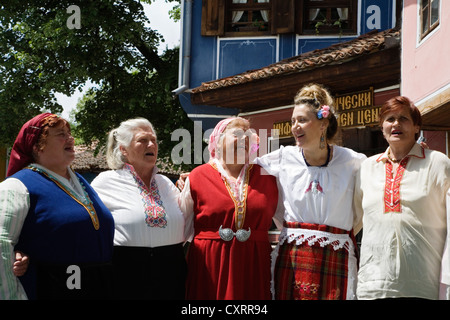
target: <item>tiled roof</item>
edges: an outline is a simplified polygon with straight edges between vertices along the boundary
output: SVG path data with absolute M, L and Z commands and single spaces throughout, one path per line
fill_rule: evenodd
M 243 73 L 216 80 L 205 82 L 200 86 L 191 90 L 194 93 L 202 92 L 245 83 L 252 81 L 266 79 L 273 77 L 302 72 L 311 69 L 334 64 L 340 64 L 358 57 L 362 55 L 378 51 L 393 45 L 399 45 L 400 30 L 396 29 L 390 29 L 379 32 L 377 31 L 372 31 L 356 38 L 348 41 L 335 44 L 323 49 L 319 49 L 286 59 L 262 68 L 254 70 L 250 70 Z M 387 40 L 392 39 L 392 41 Z
M 106 160 L 106 156 L 102 149 L 95 157 L 94 152 L 97 144 L 92 144 L 91 146 L 81 145 L 75 145 L 75 158 L 71 165 L 72 169 L 78 172 L 99 172 L 109 170 Z
M 106 159 L 106 156 L 102 148 L 95 157 L 94 152 L 96 145 L 95 143 L 90 146 L 82 145 L 75 145 L 75 158 L 71 166 L 73 170 L 82 173 L 87 172 L 91 172 L 96 173 L 104 171 L 109 170 Z M 159 173 L 163 174 L 170 175 L 178 176 L 183 171 L 175 167 L 171 162 L 166 159 L 157 158 L 157 166 L 159 169 Z

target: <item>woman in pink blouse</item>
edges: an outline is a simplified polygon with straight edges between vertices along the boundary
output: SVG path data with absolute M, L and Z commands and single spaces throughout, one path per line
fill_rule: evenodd
M 449 201 L 448 192 L 450 184 L 450 161 L 447 156 L 437 151 L 425 149 L 416 142 L 420 132 L 421 120 L 420 112 L 408 98 L 400 96 L 388 100 L 380 109 L 380 124 L 383 134 L 389 145 L 384 153 L 370 157 L 362 163 L 356 183 L 355 194 L 355 205 L 363 210 L 363 232 L 357 293 L 358 299 L 412 298 L 439 299 L 440 283 L 443 291 L 447 290 L 449 266 L 442 266 L 442 257 L 448 249 L 446 245 Z

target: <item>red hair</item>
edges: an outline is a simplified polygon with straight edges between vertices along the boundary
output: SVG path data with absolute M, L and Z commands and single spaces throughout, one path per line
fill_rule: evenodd
M 381 127 L 383 123 L 386 116 L 389 112 L 395 112 L 404 109 L 408 110 L 413 121 L 413 124 L 420 127 L 422 124 L 422 118 L 419 110 L 410 99 L 404 96 L 397 96 L 388 100 L 382 105 L 379 116 L 379 124 Z

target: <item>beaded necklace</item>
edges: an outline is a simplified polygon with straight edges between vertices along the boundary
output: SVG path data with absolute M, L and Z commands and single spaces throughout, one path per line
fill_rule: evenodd
M 228 191 L 230 196 L 234 203 L 235 207 L 235 214 L 234 218 L 236 227 L 237 230 L 242 229 L 244 224 L 246 212 L 246 204 L 248 193 L 249 172 L 253 166 L 252 164 L 246 166 L 243 171 L 243 177 L 240 175 L 234 185 L 234 189 L 228 179 L 221 174 L 226 188 Z M 243 182 L 242 193 L 240 196 L 238 193 L 238 186 L 242 180 L 239 179 L 244 179 Z M 212 161 L 211 166 L 220 172 L 216 163 Z

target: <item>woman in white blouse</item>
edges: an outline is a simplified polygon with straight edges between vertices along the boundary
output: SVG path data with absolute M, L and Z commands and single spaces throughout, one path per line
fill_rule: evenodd
M 384 153 L 369 158 L 362 163 L 355 189 L 355 204 L 364 210 L 363 223 L 363 233 L 357 295 L 359 299 L 410 298 L 439 299 L 440 283 L 443 297 L 448 296 L 448 286 L 450 282 L 450 266 L 447 259 L 443 259 L 443 254 L 448 255 L 447 240 L 447 225 L 449 221 L 449 212 L 450 160 L 442 153 L 423 148 L 415 142 L 420 132 L 421 120 L 420 112 L 408 98 L 399 96 L 386 101 L 380 111 L 380 124 L 383 134 L 389 145 Z M 447 261 L 447 265 L 442 265 L 442 261 Z
M 91 184 L 114 217 L 115 227 L 113 265 L 114 275 L 114 297 L 120 299 L 183 299 L 185 291 L 186 264 L 183 247 L 185 240 L 185 219 L 178 206 L 177 199 L 179 192 L 173 183 L 166 177 L 157 173 L 156 163 L 158 152 L 157 136 L 152 125 L 147 119 L 137 118 L 122 122 L 119 127 L 109 132 L 107 151 L 107 163 L 112 170 L 100 173 Z
M 353 199 L 354 177 L 365 155 L 357 153 L 349 149 L 330 144 L 337 131 L 337 121 L 333 111 L 333 99 L 327 90 L 319 85 L 314 84 L 303 87 L 294 99 L 295 105 L 292 116 L 292 133 L 296 140 L 296 146 L 284 147 L 255 160 L 271 174 L 277 177 L 283 194 L 284 214 L 284 226 L 281 232 L 278 245 L 273 254 L 274 271 L 273 280 L 274 299 L 300 299 L 317 300 L 354 299 L 356 294 L 357 260 L 353 232 L 357 233 L 359 229 L 353 229 L 357 214 L 352 207 Z

